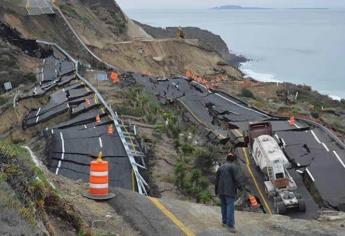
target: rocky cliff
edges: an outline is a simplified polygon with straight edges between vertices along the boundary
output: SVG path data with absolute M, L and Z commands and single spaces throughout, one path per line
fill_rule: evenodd
M 247 58 L 231 53 L 227 45 L 221 37 L 209 31 L 205 30 L 195 27 L 182 27 L 185 34 L 186 39 L 198 39 L 201 46 L 205 47 L 204 48 L 218 52 L 226 62 L 234 66 L 238 67 L 241 62 L 245 62 Z M 140 23 L 141 22 L 135 22 L 139 25 L 148 33 L 153 37 L 159 39 L 170 38 L 174 38 L 176 35 L 177 27 L 168 27 L 166 28 L 154 27 Z

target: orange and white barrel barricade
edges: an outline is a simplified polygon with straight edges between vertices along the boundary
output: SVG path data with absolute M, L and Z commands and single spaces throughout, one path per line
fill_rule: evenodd
M 93 161 L 91 161 L 90 166 L 89 188 L 88 192 L 83 195 L 86 197 L 95 200 L 107 200 L 113 198 L 115 195 L 109 192 L 109 168 L 108 161 L 103 160 L 102 157 L 102 152 L 100 152 L 97 159 Z
M 107 129 L 107 134 L 109 135 L 113 135 L 114 131 L 113 126 L 114 125 L 110 124 Z
M 292 115 L 289 120 L 288 122 L 291 126 L 295 125 L 295 123 L 296 121 L 294 116 Z
M 251 207 L 255 209 L 260 207 L 260 206 L 257 201 L 255 196 L 251 195 L 249 195 L 248 198 L 249 202 Z

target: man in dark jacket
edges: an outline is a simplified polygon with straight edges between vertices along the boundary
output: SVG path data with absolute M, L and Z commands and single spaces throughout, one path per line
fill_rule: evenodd
M 238 189 L 242 189 L 244 186 L 244 180 L 241 173 L 240 166 L 235 163 L 236 157 L 234 153 L 229 153 L 226 158 L 226 162 L 217 170 L 216 179 L 215 190 L 215 194 L 218 195 L 221 201 L 221 209 L 223 226 L 227 226 L 230 232 L 236 233 L 235 227 L 234 204 L 236 197 Z

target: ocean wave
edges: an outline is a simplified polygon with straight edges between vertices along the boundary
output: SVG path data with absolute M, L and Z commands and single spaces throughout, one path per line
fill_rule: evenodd
M 270 82 L 281 83 L 282 81 L 276 80 L 274 74 L 260 73 L 253 71 L 249 69 L 241 69 L 241 70 L 246 76 L 244 77 L 250 77 L 256 80 L 263 82 Z
M 250 77 L 258 81 L 265 82 L 269 82 L 280 83 L 284 82 L 273 78 L 275 78 L 276 77 L 272 74 L 268 74 L 255 72 L 249 69 L 241 69 L 242 72 L 246 74 L 245 75 L 244 77 L 246 78 Z M 342 97 L 337 95 L 332 95 L 330 92 L 320 91 L 320 93 L 326 95 L 332 99 L 338 101 L 340 101 L 345 98 Z

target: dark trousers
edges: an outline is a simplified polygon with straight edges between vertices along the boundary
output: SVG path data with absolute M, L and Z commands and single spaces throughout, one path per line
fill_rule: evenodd
M 234 205 L 235 199 L 231 197 L 224 195 L 220 195 L 221 204 L 222 222 L 222 223 L 227 225 L 230 227 L 234 227 L 235 225 L 235 211 L 234 213 L 235 208 Z

